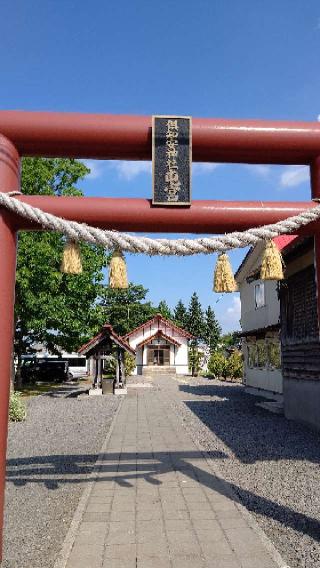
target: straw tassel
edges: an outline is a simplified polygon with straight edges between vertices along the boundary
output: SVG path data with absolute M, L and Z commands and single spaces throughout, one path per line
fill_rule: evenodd
M 80 253 L 79 245 L 73 241 L 67 240 L 64 246 L 62 263 L 61 264 L 61 272 L 69 274 L 82 274 L 82 265 Z
M 109 267 L 109 286 L 112 288 L 121 288 L 123 289 L 128 288 L 128 283 L 126 262 L 124 256 L 120 250 L 115 250 L 112 255 Z
M 284 278 L 283 269 L 283 262 L 281 254 L 274 242 L 271 240 L 266 243 L 265 250 L 263 254 L 261 266 L 260 277 L 263 280 L 281 280 Z
M 238 290 L 237 285 L 235 281 L 230 262 L 228 255 L 225 253 L 221 253 L 218 257 L 217 263 L 215 268 L 214 277 L 214 292 L 234 292 Z

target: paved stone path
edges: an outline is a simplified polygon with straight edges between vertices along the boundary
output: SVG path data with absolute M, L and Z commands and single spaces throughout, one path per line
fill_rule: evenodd
M 114 427 L 105 452 L 101 457 L 99 470 L 82 517 L 66 568 L 248 568 L 274 568 L 278 565 L 272 559 L 259 535 L 250 527 L 223 481 L 215 476 L 208 462 L 193 442 L 169 404 L 164 392 L 156 388 L 130 388 L 115 419 Z

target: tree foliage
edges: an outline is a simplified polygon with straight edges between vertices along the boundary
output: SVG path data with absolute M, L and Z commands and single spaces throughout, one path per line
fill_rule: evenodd
M 157 310 L 151 303 L 145 301 L 148 290 L 141 285 L 137 285 L 130 283 L 128 289 L 114 289 L 105 287 L 102 293 L 102 297 L 101 306 L 102 306 L 105 320 L 112 325 L 116 333 L 120 335 L 124 335 L 154 316 Z
M 228 358 L 220 351 L 216 351 L 211 354 L 208 364 L 208 375 L 216 379 L 223 380 L 227 379 L 237 381 L 242 378 L 243 374 L 243 358 L 241 352 L 235 349 Z
M 189 369 L 191 372 L 192 376 L 197 377 L 201 369 L 201 365 L 203 357 L 203 355 L 198 349 L 197 345 L 193 344 L 190 346 L 189 353 Z
M 210 349 L 210 353 L 216 350 L 218 345 L 221 333 L 221 327 L 218 321 L 212 308 L 209 305 L 205 313 L 204 330 L 204 339 Z
M 20 232 L 18 242 L 15 318 L 15 352 L 19 360 L 22 354 L 32 351 L 32 345 L 39 342 L 44 344 L 48 349 L 54 352 L 64 349 L 70 351 L 75 350 L 87 339 L 95 333 L 103 321 L 103 314 L 97 303 L 102 287 L 103 271 L 106 261 L 104 250 L 100 247 L 90 245 L 83 243 L 80 246 L 83 265 L 83 273 L 79 275 L 68 275 L 60 273 L 60 266 L 64 242 L 64 237 L 58 233 L 42 232 Z M 24 194 L 81 196 L 82 192 L 74 186 L 90 171 L 83 164 L 75 160 L 25 158 L 22 167 L 22 190 Z
M 191 334 L 195 336 L 194 343 L 196 344 L 203 338 L 204 334 L 204 316 L 200 301 L 196 292 L 194 292 L 191 297 L 189 305 L 188 313 L 187 318 L 187 329 Z
M 235 330 L 234 332 L 230 332 L 221 336 L 220 339 L 221 348 L 224 350 L 230 348 L 230 347 L 234 347 L 238 348 L 240 343 L 239 335 Z
M 218 379 L 222 377 L 226 378 L 227 374 L 227 361 L 223 354 L 219 351 L 211 353 L 208 363 L 208 374 L 214 378 Z
M 173 317 L 176 324 L 177 325 L 183 328 L 187 329 L 188 323 L 188 315 L 187 310 L 183 303 L 181 299 L 180 299 L 174 309 L 174 313 Z
M 167 319 L 171 320 L 173 316 L 172 315 L 171 311 L 166 301 L 167 300 L 161 300 L 157 308 L 157 313 L 159 313 L 166 319 Z

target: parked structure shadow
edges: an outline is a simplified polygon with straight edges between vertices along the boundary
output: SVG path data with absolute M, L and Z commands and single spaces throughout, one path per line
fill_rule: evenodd
M 238 496 L 245 500 L 246 506 L 250 511 L 258 512 L 300 532 L 307 534 L 316 540 L 320 540 L 320 524 L 318 520 L 296 512 L 290 508 L 279 504 L 248 491 L 244 490 L 235 484 L 227 482 L 212 472 L 205 471 L 196 465 L 196 461 L 203 459 L 203 454 L 199 452 L 160 452 L 154 453 L 148 452 L 106 453 L 102 455 L 60 455 L 28 457 L 8 460 L 7 480 L 18 486 L 24 486 L 29 483 L 44 483 L 47 488 L 53 490 L 57 489 L 59 484 L 88 482 L 87 475 L 95 469 L 96 475 L 95 482 L 115 482 L 122 486 L 132 487 L 137 479 L 143 479 L 153 485 L 162 486 L 161 475 L 172 472 L 180 472 L 187 477 L 198 480 L 201 484 L 234 501 L 238 501 Z M 211 453 L 211 458 L 215 459 L 228 458 L 222 452 Z M 98 465 L 94 466 L 98 458 Z

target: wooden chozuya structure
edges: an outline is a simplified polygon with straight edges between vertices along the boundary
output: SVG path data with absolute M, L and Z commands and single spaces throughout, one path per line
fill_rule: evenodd
M 100 388 L 102 384 L 103 373 L 105 361 L 109 360 L 113 357 L 116 361 L 116 369 L 115 384 L 116 388 L 120 388 L 124 387 L 126 380 L 124 362 L 124 353 L 127 352 L 135 357 L 135 351 L 128 343 L 116 334 L 110 324 L 105 324 L 97 335 L 79 349 L 79 353 L 86 356 L 90 361 L 90 370 L 93 376 L 93 388 Z
M 312 199 L 320 199 L 320 122 L 297 122 L 250 120 L 192 119 L 192 153 L 194 161 L 202 162 L 294 164 L 305 164 L 311 167 L 311 201 L 297 203 L 260 201 L 254 202 L 194 201 L 190 207 L 153 207 L 149 199 L 120 199 L 65 197 L 29 195 L 17 197 L 21 201 L 64 218 L 111 230 L 151 232 L 209 233 L 213 234 L 245 230 L 250 228 L 280 221 L 317 205 Z M 125 116 L 13 111 L 0 111 L 0 191 L 6 193 L 20 191 L 20 160 L 23 156 L 137 160 L 150 160 L 152 153 L 152 118 L 147 116 Z M 1 209 L 0 218 L 0 270 L 1 278 L 0 301 L 1 324 L 0 363 L 0 560 L 2 553 L 2 533 L 8 416 L 14 321 L 14 303 L 17 230 L 42 230 L 37 222 L 23 219 L 16 214 Z M 315 235 L 316 286 L 320 286 L 320 223 L 316 222 L 298 230 L 299 235 Z M 320 308 L 320 293 L 316 307 Z

